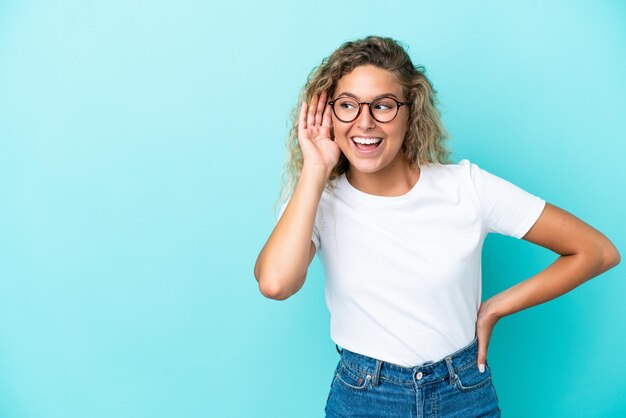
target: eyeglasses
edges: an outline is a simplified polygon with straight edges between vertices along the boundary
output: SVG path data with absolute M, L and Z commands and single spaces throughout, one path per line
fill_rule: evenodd
M 410 105 L 410 102 L 401 102 L 391 97 L 385 97 L 379 98 L 371 102 L 359 102 L 355 99 L 350 97 L 341 97 L 328 102 L 337 118 L 344 123 L 352 122 L 360 115 L 362 104 L 367 104 L 371 115 L 375 120 L 381 123 L 386 123 L 391 122 L 397 116 L 399 109 L 402 105 Z

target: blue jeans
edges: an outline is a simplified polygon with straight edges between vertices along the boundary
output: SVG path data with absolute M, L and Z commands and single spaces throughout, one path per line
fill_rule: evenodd
M 392 417 L 396 418 L 449 417 L 501 417 L 497 395 L 493 385 L 491 371 L 487 363 L 484 373 L 479 372 L 476 360 L 477 356 L 477 338 L 469 345 L 437 362 L 429 362 L 413 367 L 405 367 L 352 352 L 344 348 L 340 353 L 341 357 L 337 365 L 326 404 L 325 411 L 327 418 L 344 417 Z

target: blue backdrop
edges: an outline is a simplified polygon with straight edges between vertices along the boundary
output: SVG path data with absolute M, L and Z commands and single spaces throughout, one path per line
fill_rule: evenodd
M 126 417 L 320 417 L 339 356 L 329 336 L 329 318 L 323 295 L 324 275 L 316 257 L 303 290 L 284 302 L 263 298 L 252 273 L 255 260 L 274 224 L 271 207 L 279 192 L 279 173 L 285 157 L 288 115 L 310 70 L 344 41 L 372 34 L 390 36 L 406 44 L 415 63 L 424 65 L 439 94 L 444 123 L 451 134 L 454 161 L 465 158 L 574 214 L 606 234 L 624 255 L 626 232 L 623 222 L 626 136 L 626 4 L 622 1 L 411 2 L 323 1 L 312 3 L 280 2 L 122 1 L 4 1 L 0 3 L 0 416 L 13 418 Z M 505 417 L 626 417 L 625 392 L 624 263 L 556 300 L 503 319 L 496 327 L 488 355 Z M 550 251 L 515 238 L 491 234 L 484 245 L 483 266 L 485 298 L 542 270 L 558 256 Z

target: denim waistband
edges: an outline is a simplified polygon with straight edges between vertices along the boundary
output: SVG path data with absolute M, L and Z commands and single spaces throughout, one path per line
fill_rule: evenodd
M 447 378 L 450 379 L 450 383 L 454 382 L 456 372 L 463 370 L 473 365 L 477 368 L 476 364 L 478 345 L 476 336 L 471 343 L 457 351 L 436 362 L 431 361 L 412 367 L 406 367 L 376 359 L 368 356 L 356 353 L 344 348 L 341 351 L 341 362 L 355 369 L 370 375 L 374 386 L 378 385 L 380 377 L 402 383 L 416 383 L 421 386 L 426 384 L 438 382 Z

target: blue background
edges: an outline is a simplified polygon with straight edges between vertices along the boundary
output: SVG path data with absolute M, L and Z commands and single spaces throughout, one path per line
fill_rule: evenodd
M 329 336 L 329 318 L 323 295 L 324 276 L 316 257 L 304 288 L 290 299 L 279 302 L 262 297 L 253 275 L 253 265 L 275 222 L 271 207 L 278 194 L 280 170 L 284 160 L 289 113 L 310 70 L 345 41 L 372 34 L 390 36 L 405 43 L 415 63 L 424 65 L 439 94 L 444 123 L 450 132 L 454 162 L 465 158 L 574 214 L 606 234 L 624 255 L 626 232 L 623 222 L 626 136 L 626 4 L 622 1 L 413 2 L 321 1 L 313 3 L 280 2 L 120 1 L 0 1 L 0 417 L 321 417 L 338 355 Z M 505 417 L 626 417 L 625 402 L 624 263 L 556 300 L 503 319 L 496 327 L 488 355 Z M 483 251 L 484 298 L 539 272 L 558 257 L 550 251 L 510 237 L 489 235 Z

